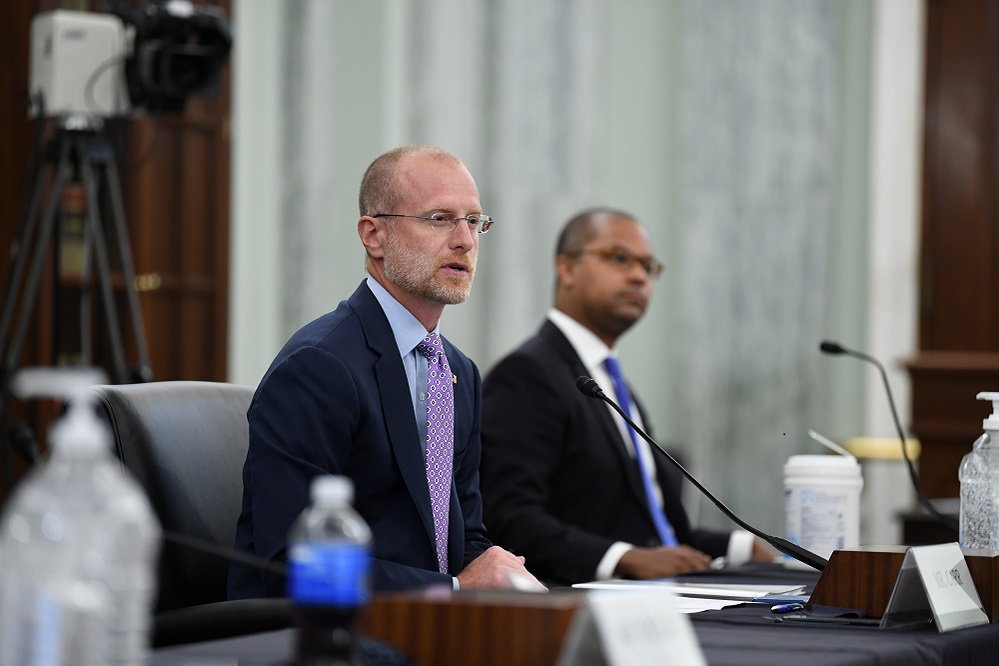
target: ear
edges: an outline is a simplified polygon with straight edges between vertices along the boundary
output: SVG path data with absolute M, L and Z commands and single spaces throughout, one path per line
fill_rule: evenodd
M 555 266 L 557 282 L 562 288 L 570 288 L 574 284 L 576 260 L 572 257 L 565 255 L 560 255 L 556 257 Z
M 358 222 L 357 228 L 360 239 L 365 248 L 368 255 L 375 259 L 381 259 L 384 255 L 384 245 L 386 233 L 385 225 L 380 219 L 369 216 L 362 216 Z

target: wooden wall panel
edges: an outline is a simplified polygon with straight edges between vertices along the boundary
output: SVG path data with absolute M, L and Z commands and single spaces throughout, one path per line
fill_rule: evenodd
M 132 161 L 140 161 L 150 148 L 154 157 L 139 170 L 127 174 L 127 187 L 133 195 L 128 204 L 128 216 L 132 225 L 137 274 L 148 277 L 139 298 L 148 329 L 155 380 L 186 379 L 225 380 L 227 374 L 230 146 L 229 139 L 229 67 L 223 71 L 217 97 L 190 97 L 182 115 L 143 119 L 133 122 L 129 135 L 129 151 Z M 231 3 L 227 1 L 214 3 L 231 15 Z
M 931 0 L 928 4 L 927 27 L 926 118 L 923 202 L 921 303 L 919 329 L 921 350 L 999 351 L 999 216 L 996 211 L 999 194 L 999 162 L 997 158 L 999 99 L 999 3 L 989 0 Z
M 230 78 L 227 65 L 222 75 L 218 97 L 189 99 L 184 114 L 107 122 L 103 132 L 115 145 L 140 304 L 154 380 L 191 379 L 225 381 L 226 372 L 228 320 L 229 220 L 229 92 Z M 0 287 L 6 287 L 9 257 L 24 181 L 32 154 L 32 123 L 26 118 L 30 22 L 35 13 L 67 6 L 64 0 L 0 2 L 0 190 Z M 53 341 L 78 339 L 62 328 L 56 330 L 55 302 L 63 301 L 59 313 L 79 308 L 79 284 L 57 284 L 48 275 L 41 287 L 25 350 L 17 366 L 55 363 L 58 354 Z M 0 416 L 0 494 L 23 472 L 23 465 L 5 460 L 8 450 L 5 429 L 12 412 L 9 406 Z M 14 405 L 14 415 L 28 420 L 41 435 L 56 412 L 51 408 Z M 110 364 L 108 335 L 97 311 L 95 329 L 96 362 Z M 122 323 L 128 324 L 120 266 L 115 266 L 114 280 Z M 129 364 L 137 362 L 136 343 L 127 325 L 124 336 Z M 231 0 L 199 1 L 220 7 L 231 17 Z M 74 0 L 74 9 L 93 7 L 99 0 Z M 105 211 L 105 227 L 111 223 L 110 212 Z
M 955 497 L 959 494 L 958 465 L 981 430 L 981 420 L 990 412 L 987 406 L 975 400 L 976 392 L 999 389 L 999 3 L 994 0 L 929 0 L 927 4 L 925 116 L 919 329 L 919 354 L 907 364 L 912 380 L 912 431 L 924 444 L 920 470 L 921 486 L 929 497 Z

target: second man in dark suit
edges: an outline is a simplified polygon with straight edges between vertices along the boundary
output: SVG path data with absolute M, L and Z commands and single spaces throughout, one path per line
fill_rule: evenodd
M 693 529 L 681 505 L 679 473 L 630 430 L 609 407 L 577 392 L 574 380 L 583 374 L 594 378 L 609 396 L 616 399 L 640 425 L 649 423 L 623 378 L 616 351 L 617 339 L 643 316 L 662 265 L 655 259 L 647 230 L 629 214 L 611 209 L 590 209 L 570 220 L 562 231 L 556 250 L 556 303 L 538 333 L 497 364 L 484 381 L 482 483 L 485 517 L 494 541 L 525 556 L 537 576 L 558 584 L 617 577 L 646 579 L 666 577 L 708 567 L 712 557 L 727 555 L 734 560 L 771 559 L 773 552 L 744 532 L 730 533 Z

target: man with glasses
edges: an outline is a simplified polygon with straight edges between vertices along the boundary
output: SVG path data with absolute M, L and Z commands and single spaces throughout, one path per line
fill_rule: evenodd
M 575 379 L 589 375 L 641 425 L 649 423 L 624 380 L 616 350 L 617 339 L 642 317 L 663 266 L 654 256 L 648 232 L 633 216 L 619 210 L 596 208 L 581 212 L 566 224 L 557 242 L 555 303 L 540 331 L 494 367 L 485 380 L 482 425 L 483 455 L 481 469 L 486 522 L 493 540 L 526 556 L 534 573 L 544 580 L 564 584 L 618 577 L 641 579 L 662 578 L 709 567 L 713 557 L 728 556 L 730 560 L 772 559 L 773 551 L 744 532 L 731 533 L 692 529 L 681 505 L 679 474 L 612 410 L 575 390 Z
M 334 310 L 300 329 L 283 348 L 261 381 L 248 413 L 250 443 L 244 470 L 244 497 L 235 540 L 236 548 L 268 560 L 285 560 L 288 532 L 294 520 L 309 503 L 309 484 L 316 475 L 333 474 L 351 477 L 355 490 L 354 505 L 373 532 L 372 582 L 374 590 L 395 590 L 439 584 L 467 589 L 541 585 L 524 569 L 524 559 L 491 544 L 484 529 L 478 480 L 481 385 L 476 365 L 438 333 L 444 306 L 467 299 L 475 273 L 479 236 L 493 225 L 490 217 L 482 214 L 477 187 L 466 167 L 454 156 L 437 148 L 407 145 L 380 156 L 367 168 L 360 187 L 358 233 L 364 249 L 368 278 Z M 230 599 L 285 595 L 283 577 L 242 565 L 232 565 L 229 578 Z

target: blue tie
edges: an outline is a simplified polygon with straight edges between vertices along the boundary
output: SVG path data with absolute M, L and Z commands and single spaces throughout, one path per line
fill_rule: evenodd
M 639 468 L 650 513 L 662 543 L 665 547 L 672 547 L 678 545 L 678 541 L 662 507 L 656 499 L 653 489 L 651 476 L 642 457 L 638 441 L 638 436 L 634 429 L 626 425 L 632 442 L 636 460 Z M 619 361 L 614 357 L 609 357 L 605 360 L 604 365 L 614 384 L 617 400 L 623 411 L 631 416 L 632 412 L 630 395 L 622 375 Z

